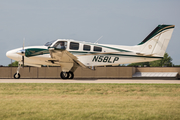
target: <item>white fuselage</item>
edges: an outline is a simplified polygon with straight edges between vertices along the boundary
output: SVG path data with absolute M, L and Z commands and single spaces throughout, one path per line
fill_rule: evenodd
M 139 52 L 136 50 L 132 50 L 132 49 L 137 46 L 128 47 L 130 46 L 111 45 L 101 44 L 97 44 L 81 42 L 76 41 L 72 40 L 59 39 L 50 46 L 52 46 L 58 41 L 67 41 L 66 51 L 67 50 L 68 51 L 78 58 L 78 60 L 84 64 L 86 66 L 97 66 L 114 65 L 125 64 L 129 63 L 144 62 L 152 61 L 161 59 L 161 57 L 157 57 L 142 55 L 136 54 Z M 49 53 L 47 53 L 45 54 L 38 55 L 27 57 L 25 55 L 24 61 L 25 65 L 35 66 L 42 65 L 60 66 L 59 62 L 65 62 L 60 60 L 57 62 L 51 63 L 53 62 L 50 62 L 54 60 Z M 6 56 L 16 61 L 20 61 L 22 60 L 22 56 L 18 54 L 17 55 L 17 51 L 22 50 L 22 48 L 16 48 L 18 49 L 11 50 L 6 53 Z M 74 50 L 70 49 L 70 42 L 74 42 L 79 43 L 79 48 L 78 50 Z M 30 47 L 26 47 L 23 49 L 47 49 L 48 52 L 48 46 L 32 46 Z M 90 50 L 83 50 L 84 45 L 86 45 L 90 46 Z M 94 46 L 100 47 L 101 49 L 101 51 L 94 51 Z

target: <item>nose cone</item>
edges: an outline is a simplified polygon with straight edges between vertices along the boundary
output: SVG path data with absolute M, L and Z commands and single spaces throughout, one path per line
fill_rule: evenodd
M 12 51 L 8 51 L 7 53 L 6 51 L 6 56 L 11 59 L 12 55 Z
M 9 50 L 11 51 L 6 52 L 6 56 L 11 59 L 18 61 L 21 59 L 21 56 L 16 53 L 18 51 L 14 50 Z

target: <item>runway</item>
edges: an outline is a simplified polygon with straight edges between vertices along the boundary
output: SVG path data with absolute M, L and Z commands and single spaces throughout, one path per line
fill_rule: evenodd
M 76 79 L 70 80 L 54 79 L 0 79 L 0 83 L 142 83 L 155 84 L 153 83 L 160 84 L 180 84 L 180 80 L 156 80 L 152 79 L 154 80 L 140 79 Z

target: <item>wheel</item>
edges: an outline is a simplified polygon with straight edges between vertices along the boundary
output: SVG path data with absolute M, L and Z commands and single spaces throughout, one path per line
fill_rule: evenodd
M 60 75 L 61 78 L 64 79 L 68 79 L 69 77 L 69 72 L 61 72 Z
M 20 74 L 18 73 L 19 74 L 15 73 L 14 76 L 15 79 L 19 79 L 20 78 Z
M 73 79 L 74 77 L 74 73 L 70 71 L 69 74 L 69 78 L 67 79 Z

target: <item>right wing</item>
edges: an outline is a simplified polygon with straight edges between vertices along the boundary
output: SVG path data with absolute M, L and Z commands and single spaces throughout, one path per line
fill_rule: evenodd
M 90 68 L 86 66 L 84 64 L 78 60 L 78 58 L 66 50 L 59 49 L 55 48 L 49 48 L 49 52 L 51 56 L 51 58 L 56 59 L 58 60 L 60 64 L 65 63 L 74 63 L 74 62 L 80 66 L 84 68 Z

